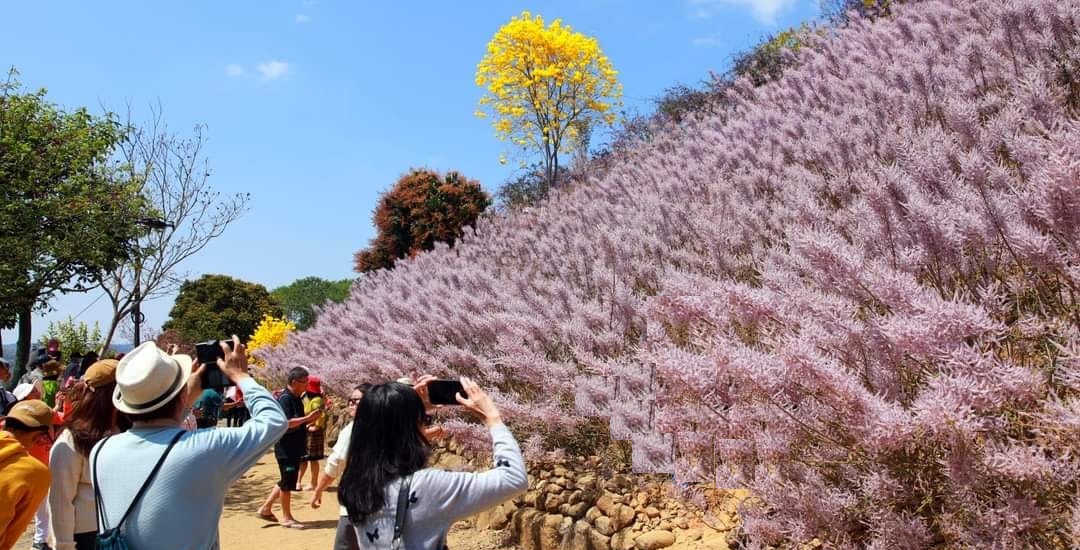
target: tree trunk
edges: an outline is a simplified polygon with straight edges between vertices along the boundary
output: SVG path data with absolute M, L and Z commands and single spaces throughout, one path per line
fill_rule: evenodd
M 108 350 L 119 324 L 123 318 L 123 316 L 114 314 L 109 326 L 108 330 L 104 338 L 100 347 L 97 351 L 99 356 L 104 357 L 105 351 Z
M 18 317 L 18 341 L 14 365 L 8 385 L 9 389 L 13 388 L 27 370 L 27 364 L 29 359 L 32 325 L 32 309 L 30 304 L 19 306 Z

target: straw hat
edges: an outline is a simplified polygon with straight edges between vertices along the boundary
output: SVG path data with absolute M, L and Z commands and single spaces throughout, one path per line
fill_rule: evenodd
M 113 394 L 113 402 L 118 411 L 130 414 L 142 414 L 157 410 L 172 400 L 184 387 L 191 373 L 193 361 L 190 356 L 180 354 L 176 355 L 168 355 L 153 342 L 146 342 L 129 352 L 118 364 L 115 371 L 116 387 Z

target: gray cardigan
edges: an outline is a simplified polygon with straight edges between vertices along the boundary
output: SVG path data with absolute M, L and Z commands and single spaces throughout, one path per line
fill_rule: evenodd
M 501 424 L 490 429 L 493 440 L 494 468 L 481 473 L 452 472 L 429 468 L 415 472 L 411 482 L 411 497 L 402 536 L 405 550 L 442 550 L 450 527 L 454 522 L 493 507 L 527 490 L 528 482 L 523 457 L 516 441 L 508 428 Z M 386 487 L 386 506 L 362 524 L 354 525 L 361 547 L 367 550 L 382 550 L 391 548 L 399 485 L 396 479 Z

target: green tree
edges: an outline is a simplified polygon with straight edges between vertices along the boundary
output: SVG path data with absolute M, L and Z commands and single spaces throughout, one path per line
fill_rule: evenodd
M 795 59 L 792 53 L 797 52 L 806 40 L 807 35 L 814 31 L 805 24 L 797 28 L 789 28 L 767 38 L 751 49 L 735 56 L 732 70 L 734 74 L 749 78 L 754 86 L 760 86 L 779 79 L 785 70 L 795 64 Z
M 516 210 L 535 205 L 544 200 L 548 195 L 552 187 L 545 174 L 543 166 L 536 163 L 528 166 L 504 182 L 497 192 L 496 197 L 499 207 L 506 211 Z
M 271 294 L 283 308 L 286 319 L 295 324 L 298 330 L 305 330 L 313 325 L 317 317 L 316 306 L 321 306 L 329 302 L 341 302 L 348 296 L 353 280 L 347 279 L 336 281 L 330 281 L 312 276 L 299 279 L 287 285 L 274 289 Z
M 400 178 L 393 188 L 382 196 L 374 212 L 374 222 L 378 233 L 367 248 L 355 253 L 355 271 L 362 273 L 392 267 L 397 260 L 434 248 L 436 241 L 452 244 L 463 235 L 464 227 L 473 225 L 478 217 L 491 203 L 491 199 L 481 188 L 479 183 L 452 171 L 443 176 L 431 170 L 415 169 Z
M 165 331 L 175 330 L 182 341 L 191 342 L 226 338 L 235 333 L 243 341 L 249 340 L 265 313 L 280 317 L 282 313 L 282 308 L 263 285 L 244 281 L 224 275 L 205 275 L 198 279 L 185 281 L 181 285 L 168 321 L 162 326 Z
M 91 351 L 98 352 L 103 340 L 99 324 L 95 322 L 92 328 L 85 322 L 75 322 L 73 318 L 69 316 L 66 320 L 49 323 L 47 331 L 40 339 L 40 346 L 45 347 L 50 339 L 56 338 L 60 343 L 61 361 L 65 363 L 70 359 L 72 353 L 78 353 L 83 354 Z
M 33 310 L 47 308 L 50 298 L 59 293 L 84 291 L 94 285 L 99 275 L 128 256 L 132 239 L 141 230 L 137 220 L 151 213 L 130 180 L 118 176 L 118 170 L 107 162 L 114 148 L 123 137 L 123 131 L 111 115 L 96 117 L 81 108 L 70 113 L 47 101 L 45 90 L 23 93 L 13 68 L 0 87 L 0 251 L 0 324 L 10 323 L 12 312 L 18 319 L 19 343 L 12 380 L 18 380 L 28 359 Z

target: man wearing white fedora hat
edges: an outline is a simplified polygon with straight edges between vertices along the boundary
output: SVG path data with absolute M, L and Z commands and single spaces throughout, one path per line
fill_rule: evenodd
M 132 419 L 134 425 L 129 431 L 104 439 L 95 446 L 90 457 L 92 477 L 99 496 L 99 533 L 118 532 L 132 550 L 175 549 L 207 550 L 219 548 L 218 528 L 226 489 L 271 448 L 287 429 L 287 420 L 269 392 L 248 375 L 245 348 L 234 335 L 232 349 L 221 343 L 225 359 L 218 359 L 217 367 L 242 390 L 253 417 L 243 427 L 187 432 L 180 425 L 201 389 L 200 375 L 206 367 L 184 355 L 168 355 L 151 342 L 144 343 L 123 357 L 117 367 L 113 404 Z

